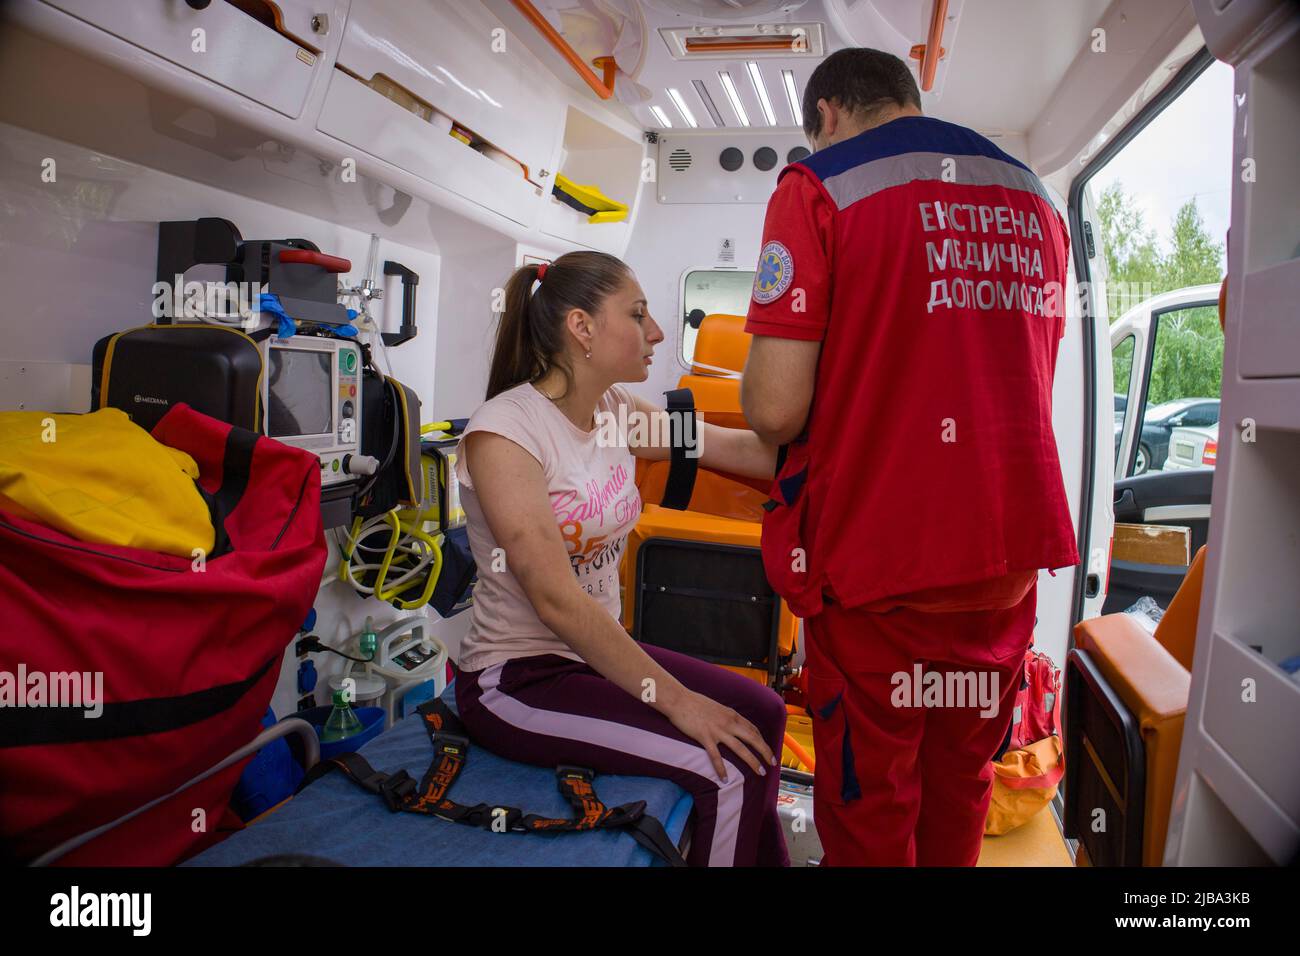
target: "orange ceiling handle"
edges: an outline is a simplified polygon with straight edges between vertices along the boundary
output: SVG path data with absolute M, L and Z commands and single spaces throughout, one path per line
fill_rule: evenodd
M 912 47 L 910 57 L 920 59 L 921 89 L 924 93 L 932 90 L 939 60 L 948 52 L 941 46 L 948 5 L 948 0 L 935 0 L 926 43 Z
M 611 55 L 598 57 L 593 60 L 594 65 L 601 68 L 603 72 L 603 85 L 610 90 L 610 95 L 613 95 L 617 65 L 616 59 Z
M 537 9 L 530 0 L 511 0 L 513 5 L 542 35 L 570 65 L 601 99 L 611 99 L 614 94 L 614 83 L 616 64 L 612 56 L 598 58 L 596 64 L 602 67 L 604 75 L 603 80 L 587 65 L 573 48 Z

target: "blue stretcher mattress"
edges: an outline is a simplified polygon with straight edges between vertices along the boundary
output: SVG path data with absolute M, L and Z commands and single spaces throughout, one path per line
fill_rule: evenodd
M 658 861 L 626 833 L 607 831 L 547 835 L 493 832 L 420 814 L 389 811 L 380 798 L 361 789 L 338 771 L 323 777 L 282 806 L 183 864 L 187 866 L 238 866 L 260 858 L 285 854 L 304 854 L 351 866 L 592 866 L 613 867 L 658 865 Z M 559 817 L 572 816 L 572 811 L 557 787 L 554 770 L 511 762 L 471 743 L 469 758 L 450 794 L 458 803 L 490 802 Z M 648 813 L 658 818 L 673 841 L 680 846 L 692 803 L 689 795 L 672 781 L 648 777 L 601 774 L 595 779 L 597 794 L 608 807 L 644 799 Z M 362 747 L 359 752 L 377 770 L 390 773 L 402 767 L 419 781 L 433 758 L 430 741 L 419 716 L 412 714 Z M 454 711 L 454 691 L 449 687 L 443 698 Z

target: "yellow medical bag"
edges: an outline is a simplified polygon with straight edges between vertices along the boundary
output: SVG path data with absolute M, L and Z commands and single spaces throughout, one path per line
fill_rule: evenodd
M 209 510 L 197 486 L 198 468 L 191 456 L 158 442 L 118 408 L 104 408 L 86 415 L 0 411 L 0 510 L 49 526 L 84 542 L 131 547 L 188 557 L 213 550 L 214 532 Z

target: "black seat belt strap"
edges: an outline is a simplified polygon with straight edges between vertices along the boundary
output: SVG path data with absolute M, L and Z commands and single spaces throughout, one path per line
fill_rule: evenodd
M 695 405 L 692 391 L 688 387 L 665 391 L 666 405 L 670 423 L 672 440 L 669 472 L 661 503 L 662 507 L 686 511 L 693 493 L 698 469 L 700 436 L 698 423 L 695 417 Z M 688 436 L 690 448 L 686 448 Z

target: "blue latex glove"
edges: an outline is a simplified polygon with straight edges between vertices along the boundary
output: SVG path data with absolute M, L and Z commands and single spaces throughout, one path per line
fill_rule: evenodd
M 283 340 L 296 334 L 296 323 L 285 311 L 277 296 L 272 293 L 262 293 L 260 297 L 260 306 L 261 310 L 269 313 L 277 318 L 278 323 L 277 336 Z

